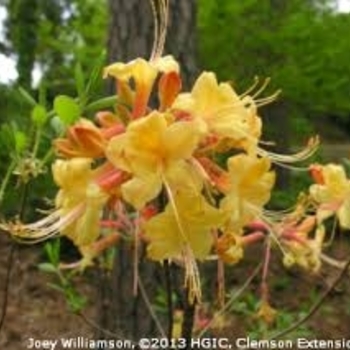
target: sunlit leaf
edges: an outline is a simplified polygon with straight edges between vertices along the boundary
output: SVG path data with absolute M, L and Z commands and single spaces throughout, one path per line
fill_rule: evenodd
M 31 114 L 31 118 L 34 124 L 38 126 L 42 126 L 46 123 L 47 119 L 47 113 L 44 107 L 40 105 L 36 105 L 33 109 Z
M 80 116 L 81 112 L 80 108 L 77 102 L 72 98 L 68 96 L 62 95 L 59 96 L 54 99 L 54 109 L 60 119 L 64 125 L 69 125 L 76 121 Z

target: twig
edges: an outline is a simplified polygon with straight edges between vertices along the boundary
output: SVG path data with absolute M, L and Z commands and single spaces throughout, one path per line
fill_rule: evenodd
M 149 312 L 157 327 L 159 332 L 160 332 L 161 336 L 165 338 L 166 336 L 165 332 L 162 327 L 156 314 L 155 313 L 143 284 L 140 278 L 138 279 L 138 283 L 142 297 L 149 311 Z
M 112 337 L 115 339 L 121 340 L 126 339 L 123 337 L 119 334 L 112 332 L 109 330 L 101 327 L 96 323 L 92 320 L 87 317 L 86 315 L 81 312 L 77 312 L 76 315 L 80 317 L 84 322 L 92 328 L 107 336 Z M 137 345 L 137 343 L 130 340 L 133 344 Z
M 240 296 L 245 290 L 256 276 L 257 276 L 261 269 L 262 265 L 262 263 L 260 263 L 255 269 L 242 286 L 237 290 L 226 304 L 215 315 L 206 326 L 200 333 L 197 338 L 199 338 L 203 337 L 206 332 L 207 332 L 220 316 L 224 314 L 231 306 Z
M 273 339 L 278 339 L 290 333 L 295 330 L 300 326 L 310 319 L 318 310 L 321 306 L 325 300 L 336 286 L 346 274 L 350 266 L 350 259 L 349 259 L 344 266 L 342 270 L 332 283 L 321 296 L 317 302 L 312 306 L 308 313 L 308 314 L 301 318 L 296 322 L 289 327 L 282 331 L 276 334 L 269 338 L 268 339 L 268 340 Z

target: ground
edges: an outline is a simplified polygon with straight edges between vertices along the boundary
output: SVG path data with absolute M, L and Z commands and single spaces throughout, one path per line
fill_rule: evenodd
M 40 248 L 26 247 L 19 247 L 16 253 L 12 273 L 10 286 L 6 321 L 0 335 L 0 349 L 15 350 L 28 349 L 28 338 L 43 339 L 51 339 L 75 337 L 94 337 L 95 329 L 88 324 L 78 316 L 69 312 L 64 299 L 58 292 L 49 287 L 47 283 L 53 281 L 50 276 L 38 270 L 37 265 L 42 258 L 42 254 Z M 217 328 L 211 335 L 229 337 L 233 345 L 235 339 L 240 336 L 249 335 L 258 339 L 265 335 L 270 335 L 288 326 L 304 315 L 336 276 L 338 271 L 332 268 L 324 268 L 318 276 L 309 276 L 298 271 L 286 272 L 278 262 L 277 257 L 270 274 L 271 287 L 271 302 L 278 311 L 277 322 L 273 329 L 268 329 L 256 320 L 256 307 L 258 299 L 259 284 L 258 279 L 254 280 L 249 292 L 235 302 L 229 313 L 222 320 L 221 328 Z M 348 274 L 331 294 L 316 314 L 301 329 L 286 337 L 295 338 L 303 336 L 316 337 L 324 339 L 333 338 L 343 338 L 350 339 L 350 282 Z M 248 273 L 257 263 L 258 252 L 247 250 L 247 265 L 239 265 L 234 268 L 227 270 L 227 284 L 239 286 L 247 277 Z M 10 244 L 7 236 L 0 234 L 0 304 L 5 296 L 3 292 Z M 88 277 L 81 277 L 78 281 L 79 289 L 88 295 L 90 300 L 89 306 L 85 312 L 89 318 L 94 319 L 96 312 L 96 291 Z M 344 259 L 350 254 L 350 238 L 343 235 L 337 239 L 331 255 Z
M 15 350 L 27 349 L 29 338 L 44 339 L 53 339 L 62 337 L 93 336 L 94 330 L 88 325 L 78 316 L 73 314 L 68 311 L 65 301 L 61 294 L 49 287 L 48 283 L 53 281 L 51 276 L 38 270 L 37 265 L 42 257 L 41 249 L 30 246 L 21 246 L 16 250 L 9 291 L 7 314 L 3 330 L 0 335 L 0 349 Z M 3 294 L 7 266 L 7 262 L 10 246 L 8 238 L 2 234 L 0 236 L 0 303 L 3 303 L 4 293 Z M 94 290 L 83 277 L 78 284 L 93 300 Z M 94 312 L 92 302 L 91 301 L 87 311 L 88 317 L 93 317 Z

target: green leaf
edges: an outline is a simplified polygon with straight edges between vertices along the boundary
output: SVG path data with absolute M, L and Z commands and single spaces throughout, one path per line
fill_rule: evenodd
M 44 249 L 47 255 L 51 265 L 56 266 L 58 266 L 60 261 L 60 240 L 58 237 L 57 239 L 51 242 L 49 242 L 44 245 Z
M 39 104 L 43 106 L 46 106 L 47 98 L 47 89 L 45 84 L 43 83 L 42 83 L 39 88 Z
M 63 124 L 67 126 L 73 123 L 80 117 L 81 113 L 81 112 L 80 108 L 77 102 L 72 98 L 68 96 L 63 95 L 57 96 L 54 101 L 54 110 L 57 114 Z
M 5 147 L 9 153 L 12 152 L 15 146 L 15 142 L 14 135 L 13 127 L 9 124 L 5 123 L 1 125 L 0 132 L 0 143 L 1 147 Z
M 42 272 L 52 273 L 56 273 L 57 271 L 57 269 L 53 264 L 49 263 L 40 263 L 38 266 L 39 270 L 44 271 Z
M 15 148 L 17 153 L 22 153 L 25 149 L 27 145 L 27 138 L 26 134 L 21 131 L 15 130 L 14 132 L 15 144 Z
M 33 109 L 31 114 L 31 118 L 34 124 L 40 127 L 41 126 L 42 126 L 46 123 L 47 119 L 48 118 L 47 113 L 44 107 L 40 105 L 36 105 Z
M 22 96 L 30 105 L 34 107 L 37 103 L 35 99 L 31 96 L 29 92 L 27 92 L 24 88 L 20 87 L 18 89 L 19 92 Z
M 65 289 L 59 285 L 54 283 L 47 283 L 47 285 L 53 289 L 58 291 L 64 294 L 65 294 Z
M 76 62 L 78 63 L 75 66 L 74 75 L 75 73 L 75 81 L 78 95 L 80 100 L 83 101 L 85 100 L 85 78 L 83 70 L 81 65 L 80 62 Z
M 92 102 L 85 107 L 84 112 L 88 113 L 89 112 L 94 112 L 99 110 L 104 109 L 110 108 L 115 106 L 118 101 L 118 100 L 117 96 L 111 96 L 103 98 L 102 98 L 96 101 Z
M 61 135 L 63 134 L 65 130 L 65 126 L 64 124 L 58 116 L 54 116 L 50 121 L 50 125 L 57 135 Z
M 81 311 L 86 305 L 87 303 L 87 298 L 78 294 L 75 291 L 74 293 L 70 295 L 66 295 L 67 300 L 70 310 L 74 313 Z
M 102 71 L 105 64 L 106 58 L 106 52 L 104 51 L 100 56 L 98 59 L 96 64 L 93 68 L 88 80 L 86 87 L 86 93 L 85 91 L 86 96 L 89 96 L 94 90 L 101 80 Z

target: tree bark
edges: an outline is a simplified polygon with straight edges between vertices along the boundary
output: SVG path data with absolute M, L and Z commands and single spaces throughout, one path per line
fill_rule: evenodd
M 266 107 L 265 111 L 267 115 L 266 119 L 269 121 L 270 125 L 276 125 L 273 130 L 271 139 L 277 144 L 272 150 L 273 152 L 282 153 L 288 152 L 290 144 L 290 139 L 289 141 L 290 133 L 289 110 L 288 102 L 278 100 Z M 288 10 L 288 1 L 284 0 L 270 0 L 271 14 L 276 18 L 271 18 L 271 22 L 272 28 L 269 29 L 272 31 L 279 31 L 280 22 L 285 18 L 284 12 Z M 289 170 L 279 167 L 276 170 L 277 173 L 276 188 L 280 190 L 287 190 L 290 181 Z M 283 64 L 285 61 L 285 53 L 280 51 L 279 55 L 275 54 L 272 58 L 276 64 Z
M 108 48 L 108 62 L 111 63 L 115 61 L 127 61 L 141 56 L 147 58 L 150 56 L 153 42 L 153 20 L 149 1 L 131 0 L 109 0 L 111 18 L 109 31 Z M 165 47 L 164 54 L 171 54 L 181 63 L 182 69 L 182 75 L 185 82 L 185 86 L 193 80 L 197 72 L 196 59 L 196 0 L 170 0 L 170 9 L 169 28 Z
M 134 264 L 133 259 L 134 247 L 131 243 L 123 242 L 117 248 L 113 269 L 111 273 L 100 277 L 100 326 L 118 334 L 122 337 L 136 340 L 142 337 L 159 335 L 155 326 L 146 303 L 139 290 L 137 296 L 132 294 L 134 277 L 133 270 Z M 149 58 L 151 53 L 153 41 L 153 20 L 149 1 L 131 0 L 109 0 L 111 18 L 110 23 L 108 44 L 108 64 L 117 61 L 127 62 L 137 57 Z M 180 62 L 184 86 L 188 86 L 193 80 L 197 72 L 196 65 L 195 35 L 196 19 L 196 0 L 170 0 L 170 13 L 168 33 L 164 54 L 171 54 Z M 160 265 L 150 262 L 145 256 L 144 248 L 142 248 L 139 264 L 139 272 L 144 288 L 152 303 L 161 286 L 165 290 L 164 274 L 160 269 Z M 109 88 L 109 94 L 114 94 L 114 86 L 112 82 Z M 163 322 L 163 330 L 167 329 L 166 322 Z

